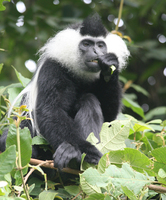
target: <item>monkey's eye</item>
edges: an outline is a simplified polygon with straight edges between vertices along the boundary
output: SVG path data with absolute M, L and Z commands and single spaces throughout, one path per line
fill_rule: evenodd
M 83 44 L 84 47 L 88 47 L 90 44 L 88 42 L 84 41 Z
M 104 46 L 104 44 L 103 43 L 99 43 L 98 46 L 99 48 L 103 48 Z

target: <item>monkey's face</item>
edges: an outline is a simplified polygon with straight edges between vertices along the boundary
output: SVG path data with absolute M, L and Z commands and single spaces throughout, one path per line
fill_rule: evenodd
M 96 39 L 88 38 L 83 40 L 82 40 L 79 45 L 79 49 L 81 53 L 81 58 L 86 67 L 86 70 L 84 67 L 84 70 L 91 72 L 99 72 L 101 69 L 98 63 L 98 58 L 103 55 L 107 53 L 107 47 L 104 41 L 100 39 L 94 38 Z

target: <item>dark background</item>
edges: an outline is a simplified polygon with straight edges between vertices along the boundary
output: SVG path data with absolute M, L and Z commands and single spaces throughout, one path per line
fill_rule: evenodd
M 26 10 L 21 14 L 17 9 L 18 1 L 4 2 L 6 10 L 0 12 L 0 49 L 4 49 L 4 51 L 0 51 L 0 63 L 4 63 L 3 69 L 0 75 L 0 86 L 4 86 L 18 81 L 17 80 L 14 70 L 11 66 L 13 66 L 26 77 L 31 78 L 32 74 L 25 66 L 25 62 L 30 59 L 36 62 L 38 59 L 37 51 L 41 48 L 48 38 L 54 35 L 58 31 L 72 23 L 78 22 L 93 13 L 98 12 L 108 30 L 112 31 L 115 27 L 114 19 L 118 17 L 120 1 L 116 0 L 43 0 L 26 0 L 21 2 L 23 2 L 26 8 Z M 127 90 L 128 93 L 135 93 L 138 98 L 138 103 L 144 108 L 146 112 L 153 108 L 161 106 L 166 106 L 166 0 L 125 0 L 122 15 L 123 25 L 118 29 L 123 35 L 127 35 L 132 39 L 132 43 L 128 45 L 131 52 L 131 55 L 127 69 L 120 74 L 128 80 L 132 80 L 136 84 L 141 86 L 149 92 L 148 98 L 141 93 L 137 93 L 132 89 Z

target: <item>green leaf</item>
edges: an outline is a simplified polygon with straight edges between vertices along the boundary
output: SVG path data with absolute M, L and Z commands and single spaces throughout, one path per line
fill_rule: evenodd
M 166 127 L 166 120 L 165 120 L 161 122 L 161 126 Z
M 80 175 L 81 185 L 83 191 L 88 195 L 94 194 L 97 193 L 101 193 L 101 188 L 107 190 L 108 186 L 112 188 L 109 189 L 113 195 L 117 197 L 118 196 L 124 193 L 122 189 L 122 185 L 123 187 L 124 185 L 132 191 L 134 195 L 138 195 L 145 185 L 149 185 L 150 183 L 154 181 L 154 177 L 151 177 L 138 172 L 132 169 L 128 163 L 123 163 L 122 168 L 118 168 L 118 167 L 114 165 L 110 165 L 105 171 L 103 174 L 99 173 L 96 169 L 92 168 L 87 169 L 85 172 Z
M 91 185 L 91 182 L 94 183 L 92 182 L 94 177 L 95 177 L 98 179 L 98 182 L 100 181 L 98 178 L 100 177 L 99 173 L 97 172 L 98 171 L 92 168 L 90 168 L 88 169 L 82 174 L 80 174 L 80 185 L 82 189 L 85 193 L 89 195 L 92 194 L 97 193 L 101 193 L 101 191 L 100 187 L 99 187 L 95 185 L 96 183 L 93 185 Z M 89 180 L 90 182 L 90 183 L 88 182 Z M 97 174 L 97 177 L 96 176 Z
M 105 197 L 107 197 L 103 194 L 97 193 L 99 194 L 93 194 L 89 195 L 86 199 L 85 197 L 85 200 L 105 200 Z
M 149 96 L 149 94 L 145 89 L 140 86 L 135 84 L 131 84 L 131 86 L 129 86 L 133 88 L 138 92 L 139 92 L 145 95 L 145 96 Z
M 154 119 L 156 120 L 152 120 L 146 123 L 147 124 L 161 124 L 162 122 L 162 120 L 160 119 Z
M 28 164 L 31 158 L 32 150 L 32 140 L 31 135 L 28 128 L 24 128 L 24 129 L 19 128 L 20 138 L 21 153 L 21 157 L 22 167 Z M 17 141 L 16 132 L 16 128 L 14 124 L 13 124 L 11 125 L 10 125 L 8 134 L 6 144 L 7 148 L 8 147 L 11 145 L 15 144 L 17 148 Z
M 30 81 L 30 79 L 26 78 L 21 75 L 21 73 L 20 73 L 13 67 L 17 76 L 17 77 L 19 81 L 22 85 L 24 87 L 28 86 L 27 85 Z
M 152 58 L 155 59 L 153 58 L 163 61 L 165 61 L 166 59 L 165 54 L 166 56 L 166 48 L 154 48 L 156 49 L 151 49 L 151 50 L 147 52 L 146 57 L 148 58 Z
M 1 63 L 0 66 L 0 74 L 2 70 L 3 69 L 3 65 L 5 64 Z
M 163 169 L 159 169 L 158 175 L 162 178 L 166 178 L 166 173 Z
M 108 167 L 103 175 L 108 178 L 109 177 L 111 182 L 119 193 L 119 194 L 123 193 L 122 187 L 120 186 L 124 186 L 124 185 L 132 191 L 135 195 L 139 194 L 140 190 L 146 185 L 149 185 L 153 180 L 154 182 L 154 177 L 149 177 L 151 176 L 144 175 L 141 173 L 137 172 L 131 168 L 129 164 L 125 163 L 124 163 L 121 168 L 116 167 L 115 165 L 111 165 Z
M 154 129 L 149 125 L 143 122 L 139 121 L 136 122 L 138 123 L 135 123 L 133 127 L 134 131 L 134 132 L 138 132 L 146 130 L 150 130 L 154 131 Z
M 144 118 L 144 114 L 143 110 L 138 104 L 128 97 L 129 96 L 125 94 L 122 100 L 123 104 L 127 107 L 131 108 L 132 110 L 143 118 Z
M 3 5 L 3 1 L 7 1 L 10 2 L 10 0 L 0 0 L 0 11 L 2 11 L 6 9 L 7 8 Z
M 162 148 L 158 148 L 154 149 L 151 153 L 153 157 L 154 156 L 156 160 L 154 163 L 154 170 L 157 174 L 159 170 L 160 169 L 164 169 L 162 170 L 166 171 L 166 147 L 160 147 Z
M 130 199 L 135 200 L 139 200 L 136 196 L 133 191 L 131 191 L 128 187 L 124 186 L 121 186 L 122 189 L 126 196 Z
M 46 139 L 39 135 L 34 137 L 33 137 L 32 141 L 32 145 L 48 145 L 49 143 L 45 140 Z
M 58 194 L 58 193 L 52 190 L 48 190 L 50 191 L 44 191 L 39 194 L 39 200 L 48 200 L 46 199 L 50 200 L 54 200 L 55 197 L 62 200 L 62 198 L 60 197 L 55 196 Z
M 5 93 L 5 91 L 9 88 L 14 88 L 19 87 L 17 88 L 22 87 L 20 83 L 15 83 L 17 84 L 12 84 L 5 87 L 0 87 L 0 96 Z
M 117 68 L 113 65 L 110 66 L 111 72 L 111 76 L 113 73 L 116 69 Z
M 13 186 L 16 191 L 22 192 L 23 191 L 23 187 L 19 186 Z
M 9 197 L 3 196 L 5 197 L 0 198 L 2 200 L 25 200 L 25 198 L 17 197 Z
M 33 190 L 35 187 L 35 183 L 30 186 L 29 185 L 28 193 L 29 191 L 29 195 Z
M 87 169 L 82 175 L 82 177 L 84 177 L 86 182 L 87 182 L 92 185 L 94 185 L 98 187 L 103 187 L 107 186 L 108 182 L 108 178 L 103 176 L 101 176 L 103 175 L 99 173 L 98 170 L 91 167 Z
M 1 153 L 0 156 L 0 180 L 4 180 L 4 175 L 11 172 L 15 164 L 16 158 L 16 147 L 17 146 L 13 145 L 11 146 L 4 151 L 6 152 Z
M 35 186 L 34 190 L 33 190 L 29 193 L 34 196 L 38 196 L 41 192 L 41 187 L 43 184 L 43 180 L 42 179 L 40 180 L 37 178 L 32 176 L 29 180 L 28 183 L 28 185 L 33 185 L 35 182 Z
M 157 116 L 161 116 L 162 115 L 166 116 L 166 107 L 162 106 L 164 107 L 158 107 L 151 110 L 145 115 L 145 118 L 147 121 Z
M 72 195 L 75 196 L 80 192 L 80 187 L 76 185 L 69 185 L 71 186 L 66 186 L 64 187 L 67 192 Z
M 120 75 L 119 76 L 119 80 L 125 84 L 127 81 L 128 80 L 124 77 Z
M 90 133 L 88 137 L 87 138 L 87 142 L 88 140 L 91 144 L 95 145 L 100 141 L 95 137 L 94 133 Z
M 113 164 L 119 167 L 121 167 L 124 162 L 125 162 L 129 163 L 132 168 L 137 171 L 143 173 L 144 173 L 145 170 L 149 175 L 154 175 L 151 169 L 152 162 L 149 158 L 139 151 L 135 149 L 127 148 L 123 149 L 125 150 L 111 151 L 107 154 L 106 154 L 101 158 L 99 162 L 98 167 L 99 172 L 103 173 L 110 164 Z
M 153 141 L 156 143 L 160 146 L 164 145 L 163 144 L 163 140 L 160 138 L 162 137 L 160 137 L 156 134 L 154 134 L 153 137 Z
M 122 149 L 126 147 L 125 143 L 125 139 L 127 139 L 129 134 L 130 128 L 130 120 L 116 120 L 110 123 L 104 123 L 101 130 L 100 135 L 101 142 L 95 146 L 103 153 L 103 154 L 108 152 L 111 150 L 117 150 Z M 110 126 L 111 124 L 111 128 Z
M 9 88 L 8 90 L 9 98 L 8 98 L 10 102 L 13 102 L 16 97 L 17 97 L 20 92 L 21 92 L 22 88 L 19 88 L 15 87 L 13 88 Z M 21 98 L 19 102 L 18 100 L 17 103 L 16 102 L 15 106 L 19 106 L 20 104 Z
M 161 194 L 161 196 L 162 200 L 166 200 L 166 194 Z
M 145 154 L 148 154 L 150 150 L 151 152 L 153 149 L 153 147 L 151 143 L 153 141 L 149 140 L 145 135 L 144 137 L 142 137 L 140 141 L 143 142 L 144 142 L 145 147 L 146 147 L 144 151 L 142 150 Z

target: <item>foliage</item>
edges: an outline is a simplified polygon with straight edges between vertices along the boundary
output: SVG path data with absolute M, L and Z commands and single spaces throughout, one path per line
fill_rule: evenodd
M 160 184 L 162 189 L 164 188 L 166 193 L 166 158 L 165 160 L 166 150 L 165 144 L 166 138 L 166 121 L 158 120 L 154 120 L 147 122 L 140 121 L 129 115 L 120 114 L 117 120 L 108 123 L 104 123 L 100 135 L 100 144 L 92 132 L 87 139 L 90 142 L 98 148 L 103 154 L 103 155 L 99 162 L 98 166 L 93 166 L 83 161 L 81 168 L 83 172 L 79 174 L 80 178 L 80 181 L 66 186 L 60 184 L 62 182 L 47 181 L 46 174 L 40 166 L 34 166 L 29 163 L 31 158 L 32 150 L 31 146 L 32 142 L 31 136 L 27 128 L 21 129 L 19 127 L 20 122 L 27 118 L 20 115 L 22 112 L 27 110 L 25 106 L 19 107 L 15 107 L 12 116 L 17 116 L 17 120 L 10 118 L 7 120 L 4 116 L 1 122 L 1 129 L 3 129 L 10 124 L 5 153 L 0 153 L 0 195 L 4 200 L 11 196 L 15 199 L 70 199 L 85 199 L 90 200 L 96 199 L 107 200 L 122 199 L 126 196 L 131 199 L 137 200 L 150 198 L 158 194 L 150 186 L 156 186 L 156 184 Z M 11 93 L 11 86 L 0 88 L 1 98 L 5 100 L 7 107 L 0 105 L 2 106 L 1 115 L 3 116 L 8 106 L 10 96 L 17 96 Z M 14 69 L 18 79 L 22 86 L 23 87 L 29 81 Z M 40 179 L 33 177 L 29 178 L 29 174 L 32 171 L 36 170 L 42 174 L 44 178 Z M 35 137 L 32 144 L 42 145 L 46 146 L 48 144 L 41 138 Z M 20 86 L 18 83 L 12 86 L 13 93 L 15 88 Z M 28 172 L 28 168 L 32 169 Z M 132 102 L 127 102 L 132 104 Z
M 165 19 L 166 21 L 165 13 L 166 1 L 150 0 L 145 1 L 125 0 L 124 2 L 123 13 L 122 17 L 124 25 L 118 29 L 132 38 L 132 43 L 127 43 L 132 54 L 128 68 L 123 72 L 120 79 L 124 86 L 124 90 L 123 103 L 125 107 L 124 112 L 129 113 L 135 116 L 120 114 L 117 120 L 110 123 L 104 123 L 100 135 L 101 140 L 99 144 L 97 139 L 92 132 L 87 139 L 104 154 L 96 167 L 85 162 L 80 166 L 82 171 L 79 175 L 79 181 L 77 180 L 64 184 L 58 178 L 58 182 L 48 180 L 43 168 L 29 164 L 32 152 L 31 144 L 41 145 L 47 148 L 47 142 L 42 138 L 36 137 L 32 140 L 28 129 L 21 130 L 19 127 L 20 122 L 26 118 L 21 116 L 22 111 L 26 111 L 26 107 L 15 107 L 11 117 L 7 119 L 6 114 L 9 108 L 10 104 L 30 80 L 31 74 L 23 67 L 26 60 L 30 59 L 37 60 L 36 51 L 55 31 L 64 28 L 68 23 L 79 22 L 80 20 L 93 12 L 98 12 L 101 16 L 106 26 L 110 30 L 115 28 L 114 20 L 117 16 L 119 5 L 119 1 L 97 0 L 93 0 L 91 4 L 86 4 L 82 1 L 75 1 L 74 6 L 72 1 L 65 0 L 61 1 L 55 0 L 54 3 L 43 0 L 37 1 L 31 1 L 25 0 L 26 12 L 21 14 L 16 10 L 14 4 L 0 0 L 0 10 L 4 10 L 6 5 L 6 10 L 0 13 L 0 39 L 1 43 L 0 56 L 1 60 L 0 67 L 0 135 L 6 127 L 9 127 L 9 131 L 6 151 L 0 154 L 0 199 L 13 199 L 17 200 L 30 199 L 64 199 L 111 200 L 128 198 L 134 200 L 143 200 L 152 198 L 166 199 L 166 177 L 166 119 L 165 121 L 166 109 L 165 105 L 166 97 L 165 79 L 163 73 L 166 52 L 165 44 L 159 43 L 159 37 L 166 32 Z M 151 109 L 145 114 L 140 104 L 147 103 Z M 153 77 L 158 84 L 150 86 L 147 82 L 149 77 Z M 19 27 L 15 24 L 21 19 L 24 25 Z M 36 170 L 43 178 L 33 176 Z M 20 83 L 14 83 L 16 75 Z M 10 67 L 12 65 L 16 66 L 18 70 Z M 17 120 L 13 120 L 12 116 L 17 116 Z

